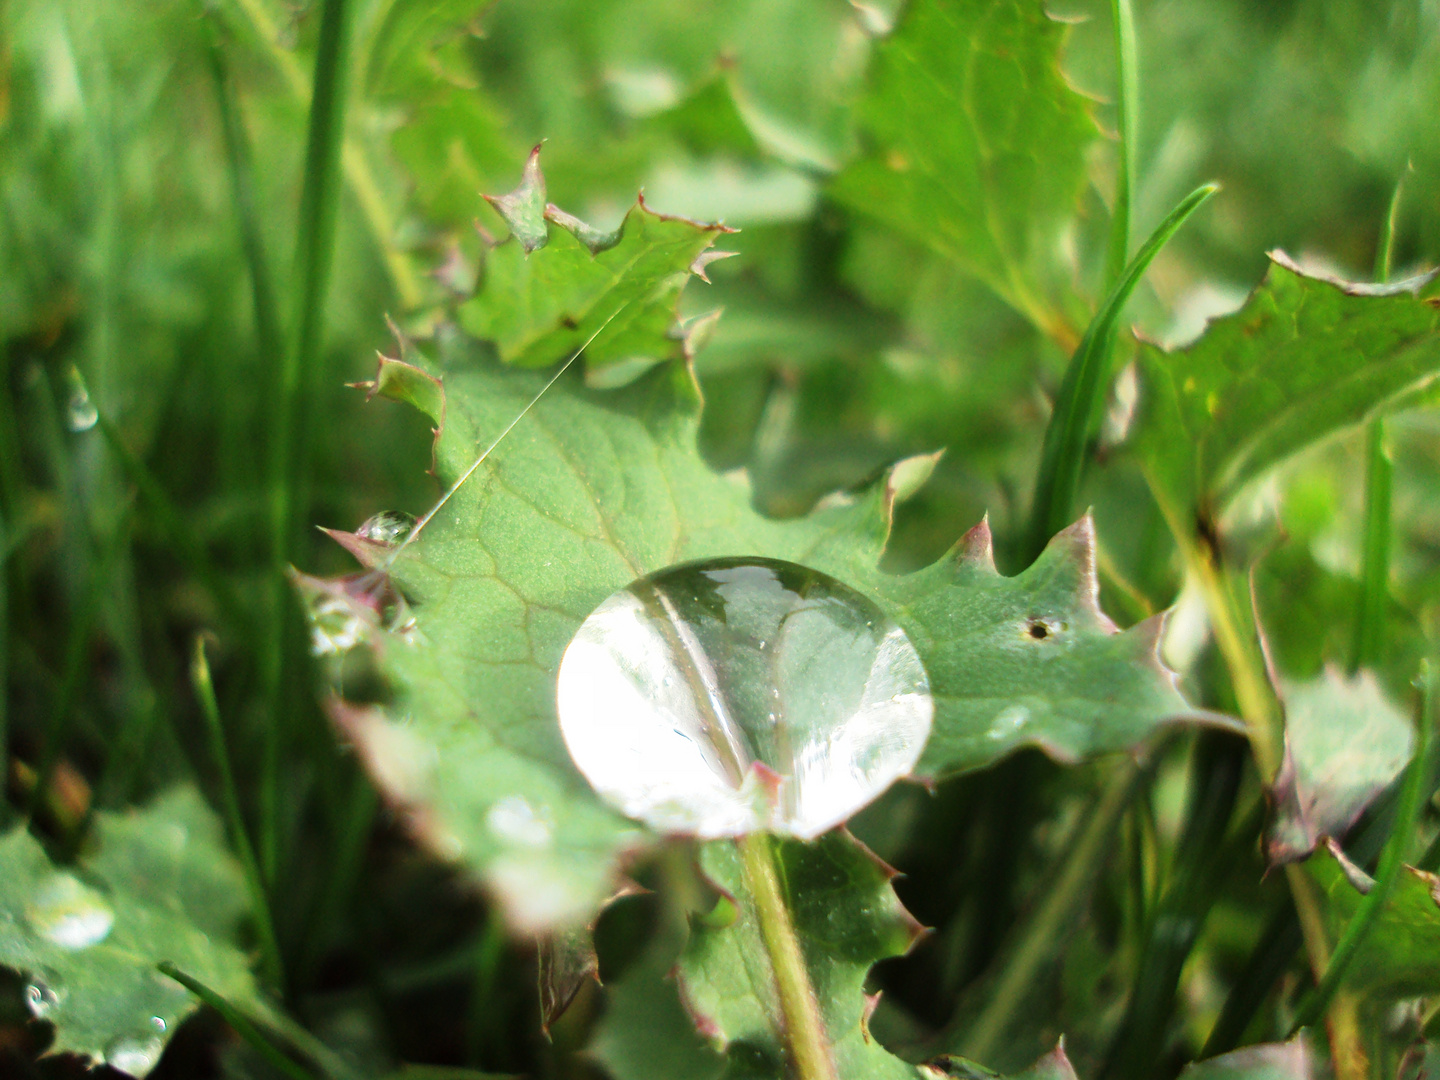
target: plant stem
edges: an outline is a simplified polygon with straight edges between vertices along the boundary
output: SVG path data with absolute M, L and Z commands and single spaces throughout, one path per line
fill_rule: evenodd
M 1201 1060 L 1228 1052 L 1239 1045 L 1251 1020 L 1282 973 L 1289 965 L 1302 945 L 1302 936 L 1292 903 L 1288 896 L 1268 921 L 1241 974 L 1234 980 L 1233 987 L 1197 1059 Z
M 1129 243 L 1137 168 L 1138 111 L 1139 97 L 1137 44 L 1131 0 L 1111 0 L 1117 67 L 1118 160 L 1110 240 L 1107 256 L 1106 287 L 1112 289 L 1122 276 L 1129 252 Z
M 1317 986 L 1300 1004 L 1293 1023 L 1292 1035 L 1302 1027 L 1311 1026 L 1322 1016 L 1341 985 L 1350 965 L 1381 914 L 1385 903 L 1399 879 L 1405 853 L 1420 815 L 1434 751 L 1432 704 L 1432 673 L 1427 663 L 1422 669 L 1422 690 L 1418 707 L 1416 745 L 1405 778 L 1390 835 L 1382 852 L 1374 884 L 1362 900 L 1341 935 Z
M 1210 544 L 1203 545 L 1171 524 L 1188 566 L 1201 583 L 1215 640 L 1228 669 L 1238 704 L 1249 735 L 1250 746 L 1263 782 L 1272 783 L 1283 762 L 1284 730 L 1281 705 L 1271 684 L 1259 642 L 1258 627 L 1237 602 L 1218 562 L 1219 554 Z M 1312 971 L 1319 977 L 1328 966 L 1330 955 L 1318 886 L 1301 867 L 1293 863 L 1285 868 Z M 1333 1056 L 1341 1080 L 1359 1080 L 1364 1074 L 1354 1064 L 1365 1060 L 1353 1000 L 1337 999 L 1330 1029 Z
M 1126 268 L 1095 315 L 1067 367 L 1046 434 L 1036 481 L 1025 560 L 1028 565 L 1043 549 L 1050 538 L 1071 522 L 1075 501 L 1109 381 L 1112 355 L 1122 310 L 1153 259 L 1190 216 L 1219 189 L 1215 184 L 1204 185 L 1187 196 L 1161 223 Z
M 1039 905 L 1013 938 L 1014 947 L 1006 950 L 1005 964 L 993 986 L 986 992 L 986 1003 L 963 1037 L 959 1052 L 974 1060 L 990 1060 L 999 1049 L 1017 1013 L 1033 987 L 1039 971 L 1054 960 L 1076 913 L 1084 901 L 1123 814 L 1148 769 L 1129 756 L 1115 766 L 1105 786 L 1094 798 L 1076 839 L 1067 845 L 1067 856 Z
M 307 466 L 306 437 L 313 420 L 306 414 L 310 389 L 320 365 L 326 304 L 339 199 L 338 163 L 344 123 L 349 14 L 349 0 L 324 0 L 311 102 L 305 173 L 298 224 L 294 282 L 293 341 L 283 357 L 270 465 L 272 584 L 272 624 L 264 670 L 266 725 L 260 796 L 261 821 L 260 860 L 266 882 L 274 884 L 278 862 L 278 804 L 281 733 L 280 709 L 288 588 L 284 572 L 308 487 L 302 474 Z
M 759 928 L 771 962 L 785 1025 L 784 1037 L 796 1080 L 838 1080 L 838 1074 L 831 1056 L 819 1005 L 812 987 L 799 941 L 792 923 L 777 869 L 771 838 L 766 833 L 753 833 L 736 840 L 742 860 L 746 882 L 754 902 Z
M 233 843 L 241 861 L 260 937 L 262 961 L 272 986 L 283 986 L 283 969 L 268 898 L 243 818 L 231 767 L 222 723 L 205 652 L 203 635 L 196 637 L 191 667 L 191 679 L 205 719 L 213 756 L 220 775 L 223 801 Z

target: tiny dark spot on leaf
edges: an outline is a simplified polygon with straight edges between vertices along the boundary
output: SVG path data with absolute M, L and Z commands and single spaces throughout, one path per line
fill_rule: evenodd
M 562 325 L 567 329 L 576 329 L 578 326 L 578 322 L 572 317 L 568 315 L 564 315 L 561 320 Z
M 1036 640 L 1041 640 L 1045 639 L 1050 635 L 1050 631 L 1047 625 L 1043 622 L 1039 620 L 1032 620 L 1029 625 L 1028 630 L 1029 636 Z

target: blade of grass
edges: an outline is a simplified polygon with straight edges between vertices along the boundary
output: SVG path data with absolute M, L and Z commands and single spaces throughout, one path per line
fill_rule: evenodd
M 284 340 L 270 265 L 265 249 L 255 193 L 253 164 L 249 144 L 240 115 L 226 55 L 221 40 L 214 9 L 202 0 L 207 29 L 207 55 L 225 147 L 227 169 L 230 176 L 232 195 L 252 291 L 252 303 L 257 345 L 264 365 L 274 370 L 281 362 Z
M 272 986 L 283 986 L 283 968 L 273 924 L 269 897 L 266 892 L 241 810 L 238 792 L 234 780 L 222 722 L 205 651 L 203 636 L 197 636 L 189 674 L 205 719 L 213 757 L 221 780 L 222 797 L 233 844 L 241 862 L 259 934 L 263 969 Z
M 278 795 L 282 725 L 280 714 L 288 587 L 285 570 L 309 485 L 302 473 L 308 462 L 305 434 L 312 425 L 307 390 L 315 383 L 321 359 L 325 311 L 339 203 L 339 154 L 343 137 L 350 10 L 349 0 L 324 0 L 309 117 L 306 163 L 298 223 L 293 289 L 295 300 L 292 322 L 293 340 L 284 354 L 271 448 L 269 484 L 271 497 L 272 625 L 264 671 L 266 722 L 260 790 L 260 863 L 267 884 L 274 885 L 279 859 Z
M 402 307 L 407 310 L 420 306 L 423 297 L 418 275 L 408 255 L 394 244 L 395 226 L 368 162 L 356 141 L 347 138 L 343 141 L 342 154 L 345 178 L 379 249 Z M 236 0 L 237 5 L 243 12 L 295 99 L 303 103 L 311 94 L 303 71 L 293 53 L 281 44 L 281 32 L 260 0 Z
M 1254 840 L 1263 822 L 1264 803 L 1258 803 L 1226 839 L 1245 768 L 1246 748 L 1243 742 L 1216 732 L 1198 736 L 1191 763 L 1191 793 L 1183 832 L 1176 850 L 1167 887 L 1147 923 L 1139 964 L 1123 1020 L 1115 1032 L 1098 1076 L 1126 1080 L 1152 1075 L 1161 1056 L 1173 1012 L 1181 974 L 1219 892 L 1220 877 Z
M 1025 562 L 1032 562 L 1052 536 L 1071 522 L 1074 504 L 1110 376 L 1111 358 L 1123 309 L 1150 263 L 1192 214 L 1219 189 L 1215 184 L 1204 185 L 1188 195 L 1160 224 L 1126 268 L 1095 315 L 1067 367 L 1046 434 L 1037 476 Z
M 107 416 L 100 414 L 97 426 L 127 478 L 139 494 L 152 518 L 166 536 L 193 576 L 210 592 L 222 614 L 237 630 L 253 640 L 255 629 L 253 621 L 227 578 L 216 569 L 204 547 L 151 470 L 126 447 L 117 430 Z
M 193 995 L 220 1015 L 240 1037 L 273 1067 L 291 1080 L 316 1080 L 313 1074 L 283 1053 L 260 1032 L 259 1027 L 240 1010 L 215 991 L 177 968 L 173 963 L 166 961 L 158 964 L 157 969 L 163 974 L 181 984 Z
M 1132 211 L 1137 170 L 1137 152 L 1139 91 L 1137 45 L 1131 0 L 1111 0 L 1117 64 L 1117 110 L 1118 146 L 1117 171 L 1106 272 L 1106 288 L 1113 288 L 1123 275 L 1129 252 Z
M 8 787 L 9 761 L 8 693 L 9 689 L 9 567 L 8 563 L 9 543 L 4 507 L 0 505 L 0 825 L 8 824 L 10 806 L 4 795 Z
M 1415 748 L 1406 774 L 1389 837 L 1382 852 L 1373 887 L 1361 901 L 1337 942 L 1323 976 L 1316 987 L 1297 1007 L 1291 1030 L 1292 1036 L 1302 1028 L 1311 1026 L 1324 1016 L 1366 938 L 1376 923 L 1404 865 L 1404 856 L 1418 823 L 1423 804 L 1427 778 L 1431 772 L 1435 750 L 1433 700 L 1434 674 L 1428 663 L 1422 666 L 1420 681 L 1422 687 L 1417 708 L 1417 728 Z
M 1228 1052 L 1238 1047 L 1253 1017 L 1304 943 L 1292 900 L 1287 896 L 1266 924 L 1255 947 L 1238 977 L 1197 1059 L 1202 1060 Z
M 958 1053 L 974 1060 L 990 1060 L 998 1052 L 1019 1010 L 1023 1007 L 1040 971 L 1059 955 L 1062 939 L 1068 934 L 1110 848 L 1110 842 L 1128 804 L 1151 770 L 1128 756 L 1115 766 L 1106 784 L 1095 797 L 1049 888 L 1045 888 L 1041 902 L 1012 936 L 1013 944 L 1002 952 L 998 977 L 985 995 L 985 1005 L 958 1042 Z
M 1362 667 L 1374 665 L 1380 658 L 1384 643 L 1385 623 L 1389 597 L 1388 586 L 1392 541 L 1392 496 L 1393 462 L 1386 436 L 1384 418 L 1376 417 L 1368 426 L 1366 456 L 1366 506 L 1360 594 L 1356 612 L 1355 634 L 1350 667 L 1352 675 Z M 1374 275 L 1379 283 L 1389 282 L 1394 240 L 1405 177 L 1403 173 L 1393 192 L 1377 251 Z

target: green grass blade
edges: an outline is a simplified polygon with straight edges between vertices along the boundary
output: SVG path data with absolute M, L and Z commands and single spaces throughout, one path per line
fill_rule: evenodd
M 1389 599 L 1388 583 L 1392 545 L 1392 485 L 1394 465 L 1383 419 L 1378 418 L 1370 422 L 1367 433 L 1366 502 L 1361 587 L 1357 610 L 1351 664 L 1352 673 L 1363 667 L 1372 666 L 1379 660 L 1384 646 L 1385 623 Z
M 207 6 L 207 54 L 225 146 L 227 166 L 244 255 L 251 282 L 256 339 L 263 365 L 273 373 L 282 362 L 284 340 L 270 264 L 265 250 L 254 184 L 254 172 L 249 143 L 241 119 L 227 60 L 214 19 L 214 11 Z
M 1106 288 L 1113 288 L 1123 275 L 1129 250 L 1132 211 L 1137 173 L 1139 84 L 1137 47 L 1133 9 L 1130 0 L 1112 0 L 1111 4 L 1115 38 L 1117 73 L 1118 160 L 1111 228 L 1106 268 Z
M 205 719 L 213 757 L 221 779 L 222 796 L 233 843 L 242 865 L 259 933 L 263 968 L 272 986 L 283 987 L 283 967 L 272 919 L 269 899 L 261 879 L 253 847 L 244 823 L 208 662 L 202 636 L 196 638 L 190 671 L 191 679 Z
M 260 859 L 266 882 L 274 884 L 279 858 L 278 801 L 281 735 L 285 725 L 280 714 L 288 587 L 284 572 L 308 493 L 308 438 L 314 420 L 307 413 L 321 365 L 324 317 L 340 198 L 340 158 L 343 139 L 350 12 L 349 0 L 324 0 L 310 109 L 305 172 L 298 223 L 295 266 L 292 287 L 295 303 L 292 322 L 293 341 L 284 354 L 271 442 L 270 478 L 273 624 L 264 669 L 266 730 L 260 790 Z
M 188 991 L 221 1016 L 240 1037 L 271 1065 L 290 1080 L 315 1080 L 314 1075 L 283 1053 L 261 1033 L 257 1025 L 235 1006 L 209 987 L 180 970 L 172 963 L 167 961 L 157 964 L 157 970 L 184 986 Z
M 1376 664 L 1383 650 L 1386 612 L 1388 605 L 1388 583 L 1392 544 L 1392 496 L 1393 460 L 1386 437 L 1383 418 L 1378 417 L 1370 422 L 1367 434 L 1366 509 L 1360 596 L 1356 613 L 1355 634 L 1351 657 L 1351 672 Z M 1375 277 L 1378 282 L 1389 282 L 1395 234 L 1405 177 L 1403 173 L 1392 195 L 1376 256 Z
M 1426 799 L 1427 780 L 1433 768 L 1435 718 L 1432 706 L 1434 676 L 1429 664 L 1424 664 L 1421 674 L 1422 689 L 1418 708 L 1415 750 L 1407 770 L 1391 831 L 1381 855 L 1373 887 L 1363 898 L 1338 940 L 1319 984 L 1298 1006 L 1291 1029 L 1292 1036 L 1302 1028 L 1312 1026 L 1323 1017 L 1366 938 L 1377 921 L 1403 867 L 1405 852 L 1412 838 Z
M 1218 190 L 1217 185 L 1207 183 L 1188 195 L 1160 224 L 1129 264 L 1092 320 L 1068 366 L 1046 434 L 1036 485 L 1026 563 L 1038 555 L 1050 538 L 1070 523 L 1087 453 L 1110 379 L 1110 362 L 1121 313 L 1149 264 L 1194 212 Z

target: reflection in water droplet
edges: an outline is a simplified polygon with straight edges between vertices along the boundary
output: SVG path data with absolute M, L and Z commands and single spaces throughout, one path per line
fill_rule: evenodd
M 92 401 L 87 388 L 77 369 L 72 365 L 66 372 L 67 394 L 65 417 L 66 426 L 69 430 L 77 433 L 87 431 L 94 427 L 98 421 L 98 411 Z
M 106 1045 L 104 1053 L 105 1063 L 113 1068 L 138 1078 L 143 1077 L 154 1068 L 163 1053 L 164 1043 L 160 1035 L 151 1033 L 135 1036 L 120 1036 Z
M 60 990 L 49 983 L 36 978 L 25 987 L 25 1000 L 28 1011 L 35 1019 L 50 1019 L 58 1009 L 62 1000 L 62 994 Z
M 114 924 L 114 913 L 101 895 L 68 873 L 58 872 L 50 876 L 37 888 L 33 902 L 26 907 L 26 919 L 35 932 L 53 943 L 65 948 L 78 949 L 94 945 L 104 940 Z
M 382 511 L 367 519 L 356 531 L 357 536 L 380 544 L 393 545 L 402 542 L 414 527 L 416 519 L 413 515 L 400 511 Z
M 576 764 L 602 796 L 627 814 L 661 830 L 714 838 L 764 829 L 809 839 L 845 820 L 915 766 L 929 733 L 934 705 L 920 658 L 905 633 L 865 597 L 826 575 L 791 563 L 755 558 L 688 563 L 640 580 L 603 602 L 583 624 L 565 653 L 558 676 L 557 701 L 562 732 Z

